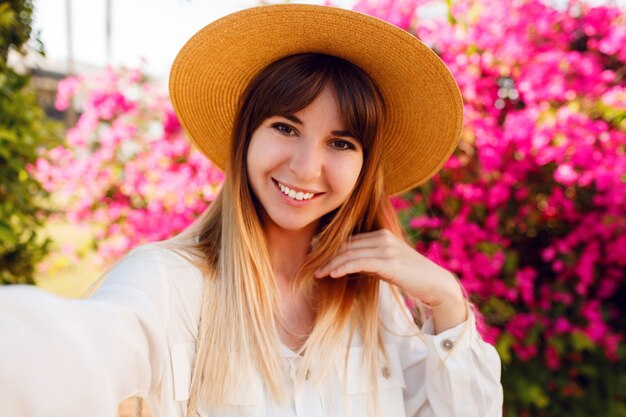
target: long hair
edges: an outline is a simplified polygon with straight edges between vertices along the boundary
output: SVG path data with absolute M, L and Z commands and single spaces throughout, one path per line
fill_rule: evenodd
M 302 382 L 314 363 L 319 364 L 311 375 L 319 384 L 336 362 L 327 359 L 346 360 L 340 356 L 347 348 L 345 334 L 350 341 L 356 331 L 363 340 L 363 362 L 376 389 L 379 352 L 386 361 L 379 320 L 379 278 L 367 275 L 349 277 L 359 279 L 314 279 L 314 271 L 329 261 L 352 234 L 387 228 L 401 236 L 401 231 L 384 187 L 381 157 L 384 138 L 379 137 L 385 114 L 384 100 L 376 85 L 360 68 L 342 59 L 327 55 L 306 53 L 288 56 L 270 64 L 251 81 L 241 97 L 233 127 L 231 152 L 225 181 L 217 197 L 193 227 L 194 242 L 188 249 L 205 273 L 203 297 L 187 416 L 194 416 L 200 399 L 215 407 L 228 403 L 231 386 L 246 387 L 245 378 L 255 371 L 260 375 L 269 394 L 277 401 L 285 401 L 278 327 L 282 322 L 278 292 L 261 220 L 261 207 L 250 188 L 246 166 L 247 151 L 253 133 L 267 118 L 281 114 L 292 114 L 312 103 L 327 86 L 333 89 L 347 130 L 362 143 L 363 165 L 354 189 L 347 200 L 339 208 L 321 218 L 308 255 L 293 279 L 292 291 L 301 291 L 315 311 L 314 325 L 299 352 L 304 358 L 296 380 Z

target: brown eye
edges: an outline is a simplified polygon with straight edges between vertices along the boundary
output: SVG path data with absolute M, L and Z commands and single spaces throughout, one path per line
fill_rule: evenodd
M 357 148 L 350 142 L 345 140 L 343 140 L 338 139 L 331 142 L 331 147 L 332 145 L 335 149 L 342 150 L 353 150 Z
M 290 136 L 295 134 L 295 130 L 290 126 L 282 123 L 275 123 L 272 125 L 272 129 L 273 128 L 282 134 L 286 135 L 290 135 Z

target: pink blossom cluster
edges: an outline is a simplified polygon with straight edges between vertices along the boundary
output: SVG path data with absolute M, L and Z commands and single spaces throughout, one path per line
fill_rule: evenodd
M 78 106 L 82 111 L 76 125 L 67 131 L 66 144 L 53 149 L 40 157 L 31 169 L 47 190 L 52 193 L 63 216 L 70 222 L 96 224 L 100 228 L 95 240 L 100 258 L 106 263 L 117 258 L 141 243 L 165 239 L 182 230 L 202 212 L 213 198 L 224 176 L 204 157 L 190 146 L 172 109 L 168 97 L 148 81 L 140 69 L 123 69 L 117 70 L 109 69 L 103 74 L 92 77 L 69 77 L 59 84 L 56 106 L 61 111 L 72 105 Z
M 361 0 L 354 5 L 354 10 L 377 17 L 405 30 L 409 30 L 414 22 L 418 8 L 428 2 L 428 0 Z
M 626 12 L 614 6 L 592 6 L 585 2 L 572 1 L 563 9 L 553 8 L 543 1 L 458 0 L 452 3 L 449 16 L 414 22 L 415 34 L 438 53 L 454 74 L 464 98 L 465 127 L 459 149 L 432 183 L 394 203 L 409 218 L 408 224 L 418 235 L 418 249 L 458 274 L 468 292 L 484 312 L 484 335 L 496 344 L 504 358 L 512 354 L 523 361 L 542 360 L 549 369 L 556 369 L 565 361 L 572 361 L 573 340 L 583 340 L 610 360 L 617 362 L 626 331 L 619 313 L 626 283 Z M 385 19 L 385 10 L 406 10 L 405 20 L 395 15 L 391 22 L 415 19 L 424 1 L 395 1 L 396 8 L 389 8 L 389 1 L 362 1 L 355 7 Z

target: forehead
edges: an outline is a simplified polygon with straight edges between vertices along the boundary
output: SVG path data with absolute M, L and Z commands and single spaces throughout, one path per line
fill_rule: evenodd
M 313 117 L 318 118 L 322 118 L 326 120 L 340 121 L 343 125 L 343 119 L 336 92 L 330 87 L 326 87 L 322 92 L 303 108 L 296 112 L 295 113 L 305 118 Z

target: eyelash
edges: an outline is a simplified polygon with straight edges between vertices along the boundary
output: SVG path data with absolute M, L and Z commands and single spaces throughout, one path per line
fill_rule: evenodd
M 339 140 L 334 140 L 331 142 L 335 145 L 338 144 L 342 144 L 342 147 L 339 147 L 335 146 L 336 149 L 343 151 L 351 150 L 355 150 L 357 148 L 350 142 L 345 140 L 341 140 L 337 139 Z
M 280 133 L 287 135 L 291 135 L 296 131 L 291 126 L 281 123 L 275 123 L 271 125 L 273 126 L 272 127 Z M 289 130 L 290 131 L 289 133 L 284 131 L 283 128 L 285 128 Z
M 349 141 L 340 139 L 336 139 L 331 142 L 335 148 L 341 151 L 354 150 L 356 149 L 355 145 Z M 295 129 L 288 125 L 283 123 L 274 123 L 271 127 L 280 133 L 284 135 L 291 136 L 296 132 Z M 336 146 L 337 144 L 341 144 L 340 146 Z M 284 131 L 289 129 L 289 132 Z

